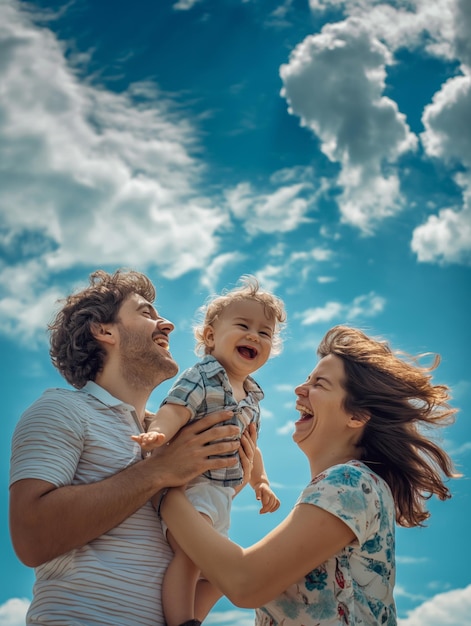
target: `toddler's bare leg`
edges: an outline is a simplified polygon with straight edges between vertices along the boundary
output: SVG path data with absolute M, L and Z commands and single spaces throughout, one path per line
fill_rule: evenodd
M 167 538 L 174 552 L 174 556 L 165 573 L 162 590 L 162 596 L 165 619 L 168 626 L 179 626 L 184 623 L 195 618 L 195 595 L 197 582 L 200 574 L 199 570 L 180 548 L 171 535 L 170 531 L 167 531 Z
M 197 581 L 195 600 L 195 617 L 202 623 L 212 608 L 223 594 L 208 581 L 204 579 L 201 579 Z

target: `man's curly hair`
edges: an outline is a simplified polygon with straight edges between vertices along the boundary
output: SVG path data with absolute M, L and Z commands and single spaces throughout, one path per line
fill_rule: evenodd
M 154 286 L 146 276 L 136 271 L 119 269 L 113 275 L 101 270 L 93 272 L 89 278 L 89 286 L 78 292 L 70 295 L 63 300 L 64 304 L 48 328 L 50 333 L 50 355 L 53 364 L 70 384 L 80 390 L 88 380 L 94 380 L 99 372 L 103 369 L 105 352 L 93 335 L 93 327 L 98 324 L 115 323 L 118 318 L 118 313 L 123 302 L 130 295 L 136 293 L 151 303 L 155 300 L 156 292 Z

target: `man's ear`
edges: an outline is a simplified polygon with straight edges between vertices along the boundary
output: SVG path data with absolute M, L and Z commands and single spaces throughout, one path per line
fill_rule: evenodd
M 206 348 L 210 351 L 212 351 L 214 347 L 215 342 L 214 339 L 214 330 L 212 326 L 208 325 L 204 327 L 203 332 L 203 340 Z
M 91 332 L 94 338 L 98 341 L 103 343 L 114 344 L 116 341 L 114 326 L 111 324 L 106 324 L 95 322 L 91 323 Z

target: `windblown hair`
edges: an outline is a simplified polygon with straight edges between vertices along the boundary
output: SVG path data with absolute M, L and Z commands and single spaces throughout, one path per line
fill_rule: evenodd
M 319 345 L 318 354 L 320 358 L 332 353 L 342 359 L 346 375 L 344 386 L 346 392 L 345 409 L 358 417 L 368 419 L 359 445 L 362 449 L 361 460 L 388 483 L 395 501 L 397 524 L 407 527 L 421 526 L 430 515 L 424 503 L 435 494 L 441 501 L 450 498 L 451 494 L 444 482 L 444 478 L 457 477 L 451 459 L 439 445 L 426 436 L 425 429 L 452 424 L 457 409 L 449 406 L 450 395 L 447 385 L 433 385 L 430 372 L 438 366 L 440 359 L 436 354 L 432 365 L 425 367 L 419 366 L 419 359 L 427 355 L 409 356 L 397 351 L 393 352 L 386 341 L 370 338 L 359 330 L 344 326 L 337 326 L 329 330 Z
M 149 302 L 153 302 L 156 294 L 154 286 L 146 276 L 133 270 L 117 270 L 113 275 L 99 269 L 90 275 L 88 287 L 63 299 L 63 306 L 49 326 L 50 336 L 50 355 L 53 364 L 71 385 L 79 389 L 83 387 L 88 380 L 94 380 L 103 367 L 106 353 L 94 336 L 93 327 L 98 324 L 113 323 L 117 321 L 119 310 L 124 300 L 133 293 L 139 294 Z
M 282 343 L 281 332 L 287 319 L 283 301 L 279 298 L 269 292 L 262 290 L 256 278 L 250 275 L 245 275 L 239 280 L 240 286 L 231 290 L 225 291 L 220 295 L 216 296 L 199 310 L 203 319 L 201 324 L 194 327 L 194 334 L 197 342 L 195 349 L 196 354 L 201 355 L 208 354 L 209 351 L 204 341 L 204 330 L 207 326 L 211 326 L 215 322 L 229 304 L 236 302 L 247 300 L 252 300 L 258 302 L 264 306 L 264 310 L 267 317 L 270 321 L 274 321 L 274 332 L 271 353 L 273 355 L 281 353 Z

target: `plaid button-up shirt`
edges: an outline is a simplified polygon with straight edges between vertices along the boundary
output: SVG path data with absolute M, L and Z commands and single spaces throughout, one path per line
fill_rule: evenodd
M 246 397 L 239 403 L 235 400 L 230 382 L 222 365 L 212 355 L 207 355 L 202 360 L 183 372 L 171 388 L 168 395 L 161 404 L 177 404 L 187 407 L 191 413 L 190 422 L 199 419 L 210 413 L 224 409 L 234 409 L 234 416 L 223 424 L 235 424 L 239 426 L 241 435 L 249 423 L 255 423 L 258 431 L 260 424 L 260 412 L 259 403 L 264 397 L 263 391 L 252 377 L 247 377 L 244 386 L 247 393 Z M 243 479 L 243 472 L 240 461 L 236 466 L 209 471 L 203 475 L 223 486 L 235 486 L 241 484 Z

